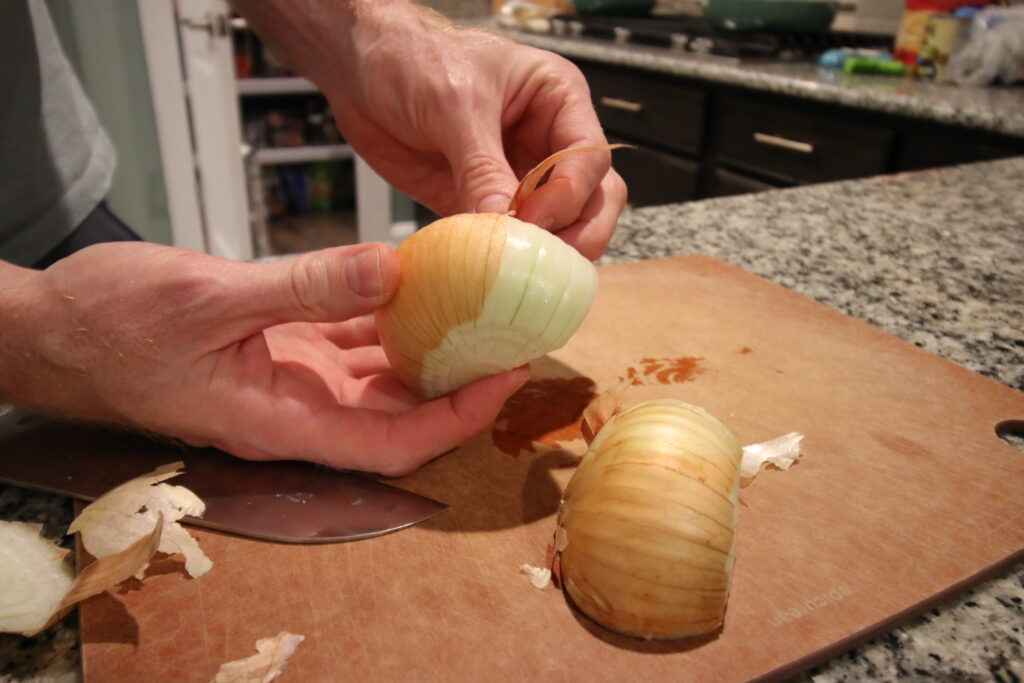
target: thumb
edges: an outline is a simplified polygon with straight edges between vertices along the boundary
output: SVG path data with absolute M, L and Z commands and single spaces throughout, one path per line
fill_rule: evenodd
M 246 323 L 253 326 L 253 331 L 285 322 L 325 322 L 345 320 L 371 312 L 386 303 L 394 293 L 400 278 L 400 268 L 397 257 L 390 247 L 381 243 L 367 243 L 322 250 L 305 254 L 276 263 L 258 265 L 245 277 L 252 278 L 254 273 L 258 274 L 259 286 L 253 290 L 245 313 Z
M 460 211 L 476 213 L 496 213 L 506 211 L 518 183 L 513 171 L 505 157 L 499 132 L 491 134 L 477 132 L 470 135 L 456 137 L 446 153 L 452 169 Z

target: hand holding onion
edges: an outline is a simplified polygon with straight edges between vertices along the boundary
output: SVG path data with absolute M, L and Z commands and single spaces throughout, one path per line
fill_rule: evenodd
M 400 278 L 397 257 L 385 244 L 364 244 L 325 250 L 270 264 L 241 263 L 154 244 L 125 242 L 98 245 L 77 252 L 43 272 L 9 267 L 15 287 L 5 290 L 4 303 L 17 312 L 0 330 L 0 396 L 12 402 L 65 417 L 114 423 L 171 436 L 195 445 L 211 445 L 248 459 L 303 459 L 338 467 L 396 475 L 405 474 L 491 425 L 506 399 L 528 379 L 524 368 L 476 382 L 443 399 L 425 402 L 400 383 L 382 351 L 371 313 L 391 297 Z
M 237 0 L 232 4 L 296 71 L 313 80 L 328 97 L 345 140 L 392 185 L 442 216 L 505 211 L 519 178 L 550 154 L 565 148 L 606 144 L 584 77 L 574 64 L 552 53 L 522 45 L 484 30 L 461 27 L 405 0 L 355 0 L 325 4 L 316 0 Z M 625 183 L 611 168 L 607 152 L 571 158 L 554 169 L 550 181 L 521 207 L 517 217 L 553 232 L 591 260 L 603 253 L 626 201 Z
M 434 222 L 407 239 L 396 251 L 402 267 L 402 284 L 393 299 L 376 313 L 382 345 L 392 365 L 405 384 L 426 398 L 435 398 L 471 382 L 521 365 L 563 346 L 584 320 L 597 291 L 597 274 L 594 266 L 573 248 L 545 230 L 513 217 L 551 168 L 566 158 L 605 152 L 614 146 L 569 148 L 550 156 L 524 177 L 513 196 L 507 213 L 460 214 Z

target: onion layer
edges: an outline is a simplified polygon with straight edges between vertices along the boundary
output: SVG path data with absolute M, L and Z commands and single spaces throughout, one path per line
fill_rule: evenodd
M 396 250 L 402 268 L 402 283 L 392 300 L 376 314 L 380 340 L 389 361 L 403 382 L 427 398 L 434 398 L 481 378 L 517 367 L 564 345 L 582 322 L 596 294 L 597 274 L 593 265 L 569 245 L 543 229 L 503 214 L 460 214 L 431 223 L 403 242 Z
M 556 540 L 560 576 L 568 594 L 579 609 L 599 623 L 615 631 L 640 637 L 665 639 L 687 637 L 711 632 L 722 623 L 730 586 L 738 516 L 740 445 L 728 429 L 704 410 L 672 399 L 644 402 L 611 418 L 600 430 L 567 487 L 559 513 Z

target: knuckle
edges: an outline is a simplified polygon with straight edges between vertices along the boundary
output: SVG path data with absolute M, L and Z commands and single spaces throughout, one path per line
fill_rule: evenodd
M 310 319 L 319 319 L 325 317 L 326 313 L 321 302 L 326 300 L 325 294 L 327 290 L 327 272 L 320 258 L 312 257 L 298 257 L 290 262 L 288 269 L 288 275 L 287 292 L 295 309 L 302 312 Z

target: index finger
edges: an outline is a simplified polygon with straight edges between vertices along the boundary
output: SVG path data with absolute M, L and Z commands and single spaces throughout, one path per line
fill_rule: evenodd
M 448 396 L 421 404 L 404 412 L 394 413 L 340 407 L 331 414 L 321 414 L 321 421 L 306 426 L 303 436 L 305 447 L 300 457 L 335 467 L 398 476 L 409 474 L 428 461 L 458 446 L 493 423 L 505 402 L 529 377 L 529 367 L 523 366 L 473 383 Z
M 517 217 L 549 230 L 558 230 L 575 222 L 611 167 L 611 155 L 607 150 L 567 157 L 556 165 L 546 183 L 535 191 L 523 204 Z M 562 80 L 561 86 L 544 95 L 539 95 L 530 106 L 533 110 L 526 115 L 539 117 L 530 127 L 536 135 L 545 135 L 551 153 L 573 147 L 608 145 L 590 100 L 589 89 L 581 72 L 571 63 L 567 63 L 557 74 Z M 562 99 L 553 102 L 549 98 Z

